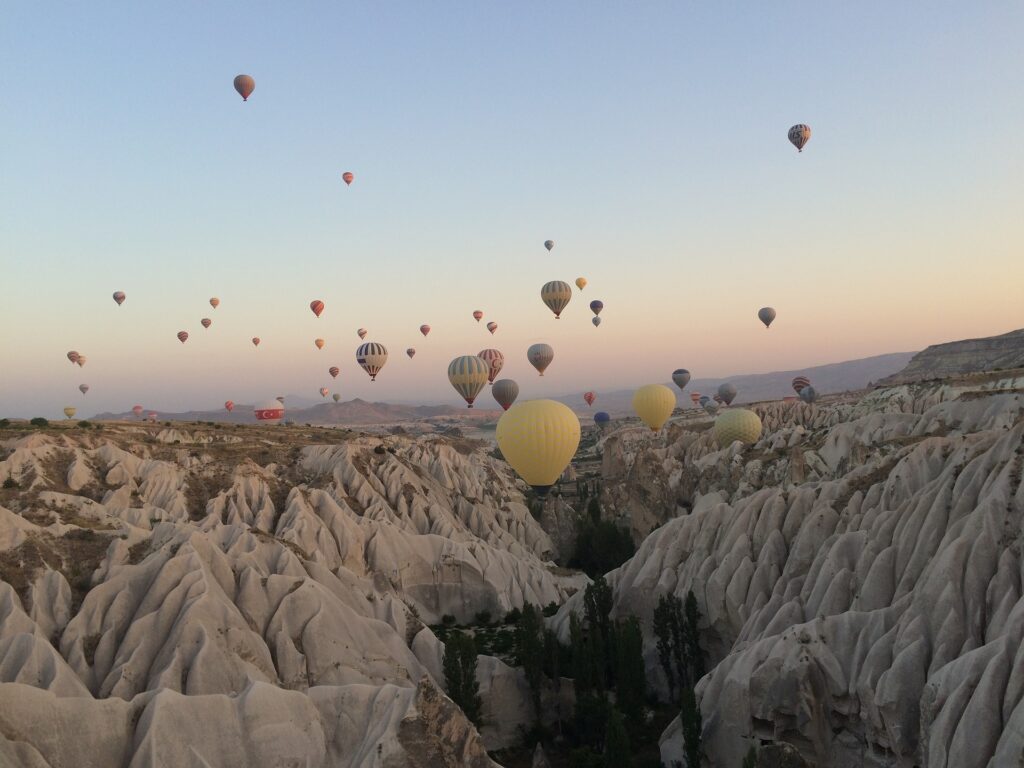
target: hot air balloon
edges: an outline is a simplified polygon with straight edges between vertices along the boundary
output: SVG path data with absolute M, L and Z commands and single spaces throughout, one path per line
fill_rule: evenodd
M 541 290 L 541 298 L 544 303 L 555 315 L 556 319 L 560 319 L 560 314 L 568 304 L 572 296 L 571 286 L 563 281 L 550 281 L 543 286 Z
M 365 339 L 368 333 L 367 329 L 363 328 L 359 328 L 357 331 L 357 335 L 358 335 L 360 339 Z
M 604 306 L 603 302 L 599 300 L 594 300 L 589 305 L 591 310 L 595 316 L 599 315 L 602 310 L 603 310 Z
M 132 413 L 137 417 L 141 417 L 145 409 L 140 405 L 135 405 L 132 409 Z
M 147 417 L 148 419 L 151 423 L 155 423 L 159 415 L 155 412 L 150 412 Z
M 254 92 L 255 84 L 254 80 L 250 75 L 240 74 L 235 77 L 233 83 L 235 89 L 242 97 L 244 102 Z
M 713 401 L 711 402 L 705 403 L 703 407 L 706 413 L 713 416 L 717 414 L 720 406 L 719 403 Z
M 816 401 L 818 396 L 816 390 L 812 385 L 808 385 L 799 393 L 799 397 L 806 403 L 811 404 Z
M 84 395 L 88 392 L 90 388 L 88 384 L 82 384 L 78 387 L 81 392 Z
M 318 319 L 324 310 L 325 306 L 324 302 L 320 300 L 314 300 L 309 305 L 311 310 Z
M 497 425 L 496 440 L 504 458 L 512 467 L 540 496 L 544 496 L 558 479 L 575 454 L 580 440 L 580 423 L 575 414 L 564 404 L 550 400 L 533 400 L 516 404 L 503 414 Z
M 68 420 L 69 419 L 73 418 L 76 412 L 76 407 L 68 406 L 63 409 L 64 414 Z
M 724 403 L 724 400 L 720 394 L 717 393 L 711 397 L 715 403 L 721 404 Z
M 767 329 L 774 320 L 776 316 L 776 311 L 770 307 L 763 307 L 758 312 L 758 317 L 764 324 Z
M 514 380 L 508 379 L 502 379 L 495 382 L 491 390 L 492 395 L 497 402 L 507 411 L 517 398 L 519 391 L 518 385 Z
M 74 362 L 80 367 L 84 367 L 87 361 L 87 356 L 79 354 Z
M 715 420 L 714 429 L 716 439 L 720 448 L 726 448 L 737 440 L 748 445 L 753 445 L 759 439 L 762 429 L 761 419 L 752 411 L 742 408 L 730 409 L 722 412 Z
M 229 412 L 233 411 L 234 407 L 234 402 L 230 400 L 227 400 L 224 404 L 225 409 Z
M 356 351 L 356 356 L 358 364 L 370 375 L 371 381 L 375 381 L 376 376 L 386 363 L 388 356 L 387 349 L 381 344 L 374 342 L 361 344 Z
M 415 356 L 416 352 L 415 348 L 408 348 L 406 351 L 407 356 L 411 359 Z
M 660 384 L 651 384 L 639 388 L 634 394 L 632 405 L 636 412 L 644 422 L 654 431 L 659 431 L 671 415 L 676 403 L 675 394 L 667 387 Z
M 698 405 L 700 401 L 702 396 L 699 392 L 692 392 L 690 396 L 692 402 L 694 406 Z
M 690 381 L 691 375 L 687 369 L 676 369 L 672 374 L 672 380 L 680 389 L 684 389 Z
M 212 320 L 208 318 L 202 318 L 201 320 L 201 324 L 204 328 L 208 329 L 211 325 L 212 324 Z
M 498 349 L 485 349 L 478 353 L 478 357 L 484 360 L 489 366 L 488 383 L 493 384 L 495 377 L 501 370 L 504 364 L 504 356 Z
M 478 356 L 461 356 L 452 360 L 448 368 L 448 378 L 453 387 L 466 401 L 469 408 L 473 408 L 473 402 L 481 390 L 488 382 L 490 363 Z
M 699 399 L 698 403 L 701 407 L 705 407 L 709 402 L 712 402 L 711 397 L 706 395 L 702 395 Z
M 810 385 L 810 382 L 808 378 L 804 376 L 797 376 L 792 381 L 792 387 L 797 394 L 799 395 L 803 389 Z
M 213 297 L 209 299 L 209 301 L 210 305 L 215 309 L 219 306 L 220 302 L 220 299 L 216 297 Z
M 725 403 L 727 405 L 731 405 L 737 394 L 737 389 L 735 385 L 730 382 L 722 383 L 718 388 L 717 393 Z
M 80 356 L 77 351 L 72 350 L 72 351 L 67 352 L 67 357 L 71 364 L 76 364 Z
M 335 394 L 331 395 L 335 403 L 339 402 L 341 398 L 340 394 L 335 393 Z
M 340 372 L 340 370 L 337 366 L 333 366 L 328 369 L 329 374 L 333 378 L 337 378 Z
M 324 399 L 329 394 L 329 390 L 327 388 L 323 387 L 319 389 L 319 392 Z
M 178 340 L 183 344 L 188 340 L 189 334 L 185 331 L 178 331 L 177 336 Z
M 126 298 L 125 293 L 121 291 L 117 291 L 113 293 L 113 299 L 116 303 L 119 306 L 123 304 Z
M 603 430 L 610 423 L 611 419 L 610 415 L 606 412 L 601 411 L 594 414 L 594 420 L 598 427 Z
M 788 139 L 801 153 L 803 148 L 809 140 L 811 136 L 811 129 L 808 125 L 802 124 L 798 124 L 791 127 L 788 132 Z
M 314 339 L 314 343 L 318 350 L 322 350 L 323 346 L 324 348 L 325 343 L 324 339 L 320 338 Z
M 351 185 L 354 179 L 354 173 L 347 171 L 342 174 L 342 178 L 346 185 Z
M 252 344 L 256 347 L 258 347 L 260 343 L 260 338 L 258 337 L 252 337 L 251 342 L 252 340 Z
M 422 335 L 425 337 L 428 335 L 431 330 L 431 326 L 427 324 L 422 324 L 419 329 Z
M 603 320 L 599 317 L 596 316 L 591 319 L 592 324 L 596 327 L 599 327 L 602 321 Z
M 592 406 L 593 402 L 595 401 L 596 397 L 595 393 L 591 391 L 583 393 L 583 397 L 588 406 Z
M 545 370 L 553 360 L 554 353 L 552 347 L 544 342 L 531 345 L 528 349 L 527 356 L 531 365 L 543 376 Z
M 484 313 L 480 310 L 475 310 L 472 314 L 473 318 L 479 323 L 482 318 Z
M 488 331 L 493 335 L 498 328 L 498 324 L 493 321 L 489 321 L 486 325 Z
M 254 410 L 255 417 L 260 423 L 274 424 L 280 422 L 284 415 L 284 405 L 276 400 L 271 400 L 255 407 Z
M 546 240 L 544 243 L 544 247 L 550 252 L 553 248 L 555 244 L 553 240 Z
M 283 405 L 285 401 L 285 397 L 283 396 L 276 396 L 275 398 L 277 402 Z
M 588 282 L 584 277 L 579 277 L 575 280 L 575 284 L 580 291 L 584 289 Z

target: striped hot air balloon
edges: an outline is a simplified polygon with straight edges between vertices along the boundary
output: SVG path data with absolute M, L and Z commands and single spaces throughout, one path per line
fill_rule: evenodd
M 359 328 L 357 331 L 357 335 L 358 335 L 360 339 L 365 339 L 365 338 L 368 334 L 368 333 L 367 329 L 363 328 Z
M 697 406 L 700 402 L 701 398 L 701 394 L 698 392 L 691 392 L 690 398 L 694 406 Z
M 488 378 L 488 383 L 493 384 L 495 378 L 502 369 L 504 364 L 504 356 L 499 350 L 491 348 L 487 348 L 478 353 L 478 357 L 484 360 L 490 367 Z
M 325 307 L 324 301 L 316 299 L 312 301 L 309 306 L 311 310 L 318 319 L 320 317 Z
M 583 397 L 588 406 L 592 406 L 593 402 L 595 401 L 596 397 L 595 392 L 589 391 L 584 393 Z
M 808 378 L 804 376 L 797 376 L 792 381 L 792 387 L 799 396 L 803 389 L 810 385 L 810 382 Z
M 356 352 L 356 358 L 359 365 L 367 372 L 371 379 L 371 381 L 375 381 L 376 376 L 386 363 L 388 356 L 387 349 L 381 344 L 374 342 L 368 342 L 359 346 Z
M 333 378 L 337 378 L 340 372 L 340 370 L 337 366 L 333 366 L 328 369 L 329 374 Z
M 207 329 L 212 325 L 212 320 L 209 318 L 202 318 L 200 322 L 203 327 Z
M 227 400 L 224 405 L 225 409 L 229 412 L 233 411 L 235 405 L 233 401 L 229 400 Z
M 798 150 L 798 152 L 802 152 L 803 147 L 805 146 L 811 137 L 811 128 L 805 124 L 798 124 L 791 127 L 788 132 L 788 139 Z
M 554 314 L 556 319 L 560 319 L 560 315 L 571 299 L 572 295 L 572 291 L 571 287 L 567 282 L 557 280 L 546 283 L 541 290 L 541 297 L 543 302 Z
M 178 340 L 183 344 L 188 340 L 189 334 L 185 331 L 178 331 L 177 336 Z
M 453 387 L 467 402 L 468 408 L 472 408 L 475 398 L 488 382 L 490 368 L 490 364 L 479 356 L 467 356 L 458 357 L 452 360 L 448 369 L 448 378 Z
M 486 323 L 487 330 L 493 335 L 498 328 L 498 324 L 493 321 Z
M 66 353 L 67 358 L 73 365 L 76 364 L 80 356 L 77 351 L 72 350 Z

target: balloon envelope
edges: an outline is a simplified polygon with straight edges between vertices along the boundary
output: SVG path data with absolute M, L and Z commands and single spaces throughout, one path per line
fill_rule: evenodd
M 534 400 L 516 404 L 503 414 L 497 425 L 496 440 L 504 458 L 520 476 L 540 495 L 544 495 L 558 479 L 575 454 L 579 444 L 581 430 L 579 420 L 569 407 L 553 400 Z
M 808 378 L 804 376 L 797 376 L 792 381 L 792 387 L 797 394 L 799 395 L 803 389 L 810 385 L 810 382 Z
M 489 366 L 488 383 L 493 384 L 496 376 L 502 370 L 504 363 L 504 356 L 499 350 L 491 348 L 487 348 L 478 353 L 478 356 L 486 362 Z
M 730 382 L 727 382 L 722 384 L 718 387 L 717 394 L 724 401 L 726 405 L 731 405 L 731 404 L 737 395 L 737 387 Z
M 596 398 L 596 393 L 589 391 L 584 393 L 583 397 L 588 406 L 592 405 Z
M 358 364 L 371 376 L 371 381 L 375 381 L 376 376 L 386 363 L 388 356 L 387 349 L 382 344 L 371 342 L 360 345 L 356 351 L 356 357 Z
M 767 329 L 776 317 L 776 311 L 770 307 L 763 307 L 758 312 L 758 317 L 764 324 Z
M 75 407 L 68 406 L 63 409 L 64 415 L 65 413 L 66 418 L 71 419 L 75 415 L 76 411 Z
M 326 398 L 327 394 L 329 394 L 329 390 L 327 388 L 323 387 L 319 389 L 319 392 L 323 398 Z
M 215 309 L 219 306 L 220 302 L 220 299 L 216 297 L 213 297 L 209 299 L 209 301 L 210 305 Z
M 229 412 L 233 411 L 234 407 L 234 405 L 233 401 L 229 400 L 227 400 L 224 405 L 225 409 Z
M 672 380 L 680 389 L 684 389 L 690 381 L 691 375 L 687 369 L 676 369 L 672 375 Z
M 257 347 L 260 343 L 260 341 L 261 341 L 259 337 L 253 337 L 251 340 L 253 345 Z
M 120 291 L 113 292 L 113 299 L 116 303 L 119 306 L 125 302 L 126 296 L 124 292 Z
M 595 316 L 600 314 L 604 307 L 603 301 L 598 300 L 594 300 L 589 305 L 591 310 Z
M 87 361 L 86 356 L 79 354 L 74 362 L 80 367 L 84 367 Z
M 254 80 L 250 75 L 240 74 L 235 77 L 233 82 L 235 90 L 242 96 L 244 102 L 247 100 L 254 90 L 255 86 Z
M 77 351 L 72 350 L 72 351 L 67 352 L 67 358 L 72 364 L 76 364 L 80 356 Z
M 486 324 L 488 330 L 493 336 L 498 327 L 496 322 L 491 321 Z
M 527 354 L 528 360 L 533 367 L 543 376 L 544 372 L 553 360 L 554 353 L 552 347 L 545 343 L 539 343 L 529 346 Z
M 315 300 L 310 303 L 310 308 L 314 315 L 319 318 L 324 310 L 325 306 L 324 302 L 320 300 Z
M 425 337 L 428 335 L 431 330 L 431 326 L 427 324 L 422 324 L 419 329 L 422 335 Z
M 140 405 L 135 405 L 132 409 L 133 414 L 138 417 L 142 415 L 144 408 Z
M 476 310 L 471 314 L 478 323 L 481 320 L 483 316 L 483 312 L 480 310 Z
M 185 331 L 181 331 L 177 333 L 178 340 L 183 344 L 186 342 L 190 335 Z
M 361 328 L 357 330 L 357 335 L 358 335 L 360 339 L 365 339 L 365 338 L 368 333 L 367 329 L 363 328 Z
M 502 379 L 494 382 L 491 393 L 495 400 L 507 411 L 517 398 L 519 393 L 519 386 L 514 380 L 508 379 Z
M 544 303 L 555 315 L 556 319 L 560 319 L 560 315 L 571 299 L 572 295 L 571 286 L 563 281 L 555 281 L 547 282 L 541 289 L 541 298 Z
M 415 348 L 408 348 L 406 351 L 407 356 L 411 359 L 415 356 L 416 352 Z
M 805 124 L 798 124 L 791 127 L 788 132 L 788 139 L 801 153 L 803 148 L 809 140 L 811 136 L 811 128 Z
M 651 384 L 639 388 L 634 394 L 633 401 L 633 408 L 641 419 L 654 431 L 659 431 L 671 415 L 676 403 L 675 393 L 666 386 L 661 384 Z
M 596 327 L 599 327 L 602 321 L 603 320 L 599 317 L 596 316 L 591 319 L 592 324 Z
M 479 356 L 461 356 L 452 360 L 448 368 L 448 378 L 453 387 L 466 401 L 469 408 L 473 408 L 473 402 L 481 390 L 488 382 L 490 367 L 489 363 Z
M 340 394 L 335 393 L 335 394 L 331 395 L 335 403 L 339 402 L 341 398 Z
M 340 370 L 337 366 L 333 366 L 328 369 L 329 375 L 333 378 L 337 378 L 340 372 Z
M 584 289 L 588 282 L 584 277 L 579 277 L 575 280 L 575 284 L 580 291 Z
M 555 244 L 553 240 L 546 240 L 544 243 L 544 247 L 550 252 L 553 248 Z
M 602 412 L 597 412 L 594 416 L 594 421 L 599 427 L 603 429 L 610 423 L 611 419 L 610 415 L 606 412 L 600 411 Z
M 720 448 L 725 448 L 738 440 L 743 443 L 749 445 L 755 444 L 761 435 L 762 425 L 760 418 L 751 410 L 740 408 L 724 410 L 715 420 L 714 430 L 716 438 Z
M 815 389 L 812 385 L 808 385 L 801 390 L 798 396 L 806 403 L 810 404 L 816 401 L 818 395 Z
M 208 329 L 212 324 L 212 320 L 208 318 L 204 318 L 200 320 L 203 327 Z
M 83 395 L 87 393 L 90 389 L 89 385 L 85 384 L 81 384 L 78 388 L 82 393 Z
M 346 185 L 351 185 L 354 179 L 354 173 L 346 171 L 342 174 L 342 178 Z
M 314 339 L 314 343 L 317 348 L 318 349 L 322 349 L 324 347 L 325 343 L 324 339 L 320 338 Z
M 255 407 L 254 412 L 255 417 L 259 422 L 272 424 L 280 422 L 284 415 L 284 404 L 276 400 L 271 400 Z

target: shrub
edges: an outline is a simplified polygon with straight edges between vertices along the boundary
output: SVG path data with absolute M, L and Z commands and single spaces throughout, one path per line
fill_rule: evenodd
M 475 620 L 476 624 L 481 625 L 488 626 L 491 622 L 492 616 L 490 611 L 486 610 L 482 610 L 475 614 Z
M 6 428 L 10 426 L 10 422 L 8 418 L 3 418 L 1 419 L 0 420 L 0 428 Z
M 92 426 L 90 422 L 86 420 L 80 420 L 77 424 L 78 427 L 84 429 L 88 429 Z
M 446 614 L 442 616 L 442 625 L 446 627 L 453 627 L 456 623 L 456 618 L 452 615 Z
M 521 613 L 520 609 L 518 607 L 514 607 L 505 615 L 504 619 L 504 623 L 508 625 L 514 624 L 518 623 Z
M 544 607 L 542 612 L 544 617 L 550 617 L 556 614 L 559 608 L 558 604 L 554 601 L 551 601 L 548 605 Z
M 30 425 L 38 427 L 46 427 L 49 425 L 49 421 L 43 417 L 35 417 L 30 420 Z
M 18 488 L 18 484 L 13 478 L 9 477 L 4 480 L 2 485 L 3 489 L 14 489 Z

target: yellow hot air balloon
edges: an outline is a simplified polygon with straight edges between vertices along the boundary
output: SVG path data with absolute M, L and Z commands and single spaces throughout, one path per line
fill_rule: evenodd
M 762 422 L 755 412 L 746 409 L 732 408 L 722 412 L 715 420 L 714 430 L 717 441 L 721 448 L 727 447 L 737 440 L 747 445 L 752 445 L 759 440 L 762 430 Z
M 581 428 L 578 418 L 568 406 L 552 400 L 533 400 L 515 404 L 504 413 L 497 424 L 496 440 L 504 458 L 520 476 L 542 497 L 558 479 L 575 454 L 579 444 Z
M 676 398 L 674 392 L 666 386 L 659 384 L 652 384 L 641 387 L 635 392 L 632 403 L 635 411 L 645 423 L 654 431 L 659 431 L 671 415 L 676 405 Z
M 578 277 L 575 281 L 577 288 L 582 291 L 584 289 L 588 282 L 585 277 Z
M 73 418 L 76 412 L 76 408 L 70 406 L 64 408 L 63 411 L 67 419 Z

